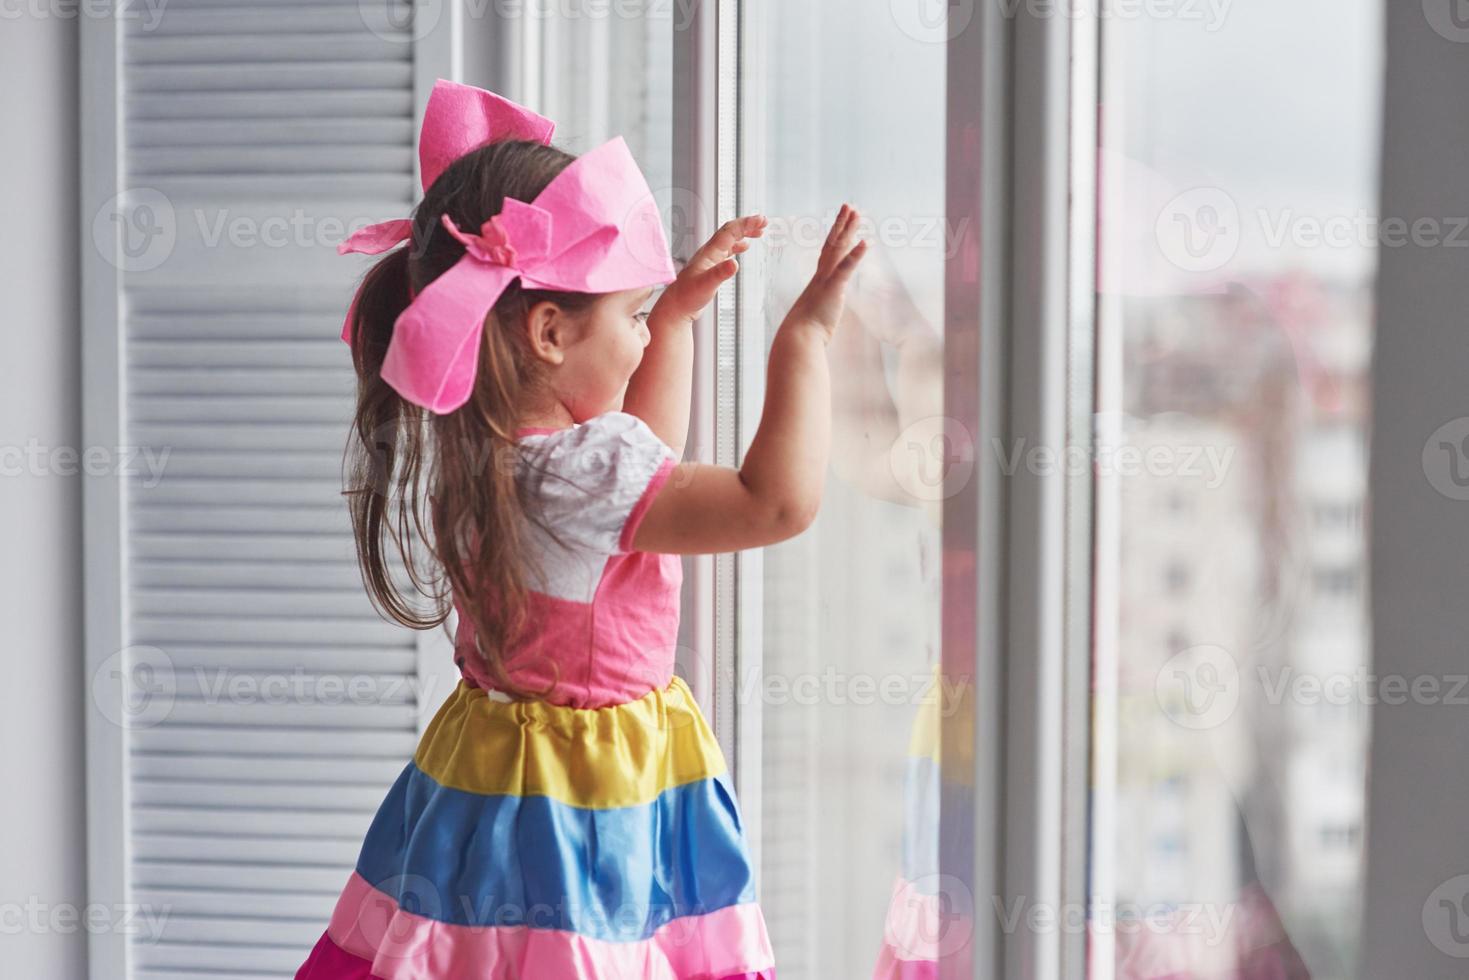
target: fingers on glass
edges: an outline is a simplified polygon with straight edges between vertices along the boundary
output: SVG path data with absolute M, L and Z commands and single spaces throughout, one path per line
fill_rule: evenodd
M 856 242 L 860 221 L 860 213 L 845 202 L 839 211 L 823 248 L 819 268 L 822 274 L 830 275 L 834 271 L 859 248 L 858 259 L 866 250 L 866 241 Z

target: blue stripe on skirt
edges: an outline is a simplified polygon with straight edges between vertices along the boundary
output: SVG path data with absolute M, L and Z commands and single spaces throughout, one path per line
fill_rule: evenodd
M 754 886 L 735 797 L 725 774 L 667 789 L 656 800 L 641 806 L 605 809 L 578 808 L 544 796 L 482 795 L 441 786 L 410 761 L 379 808 L 359 854 L 357 872 L 407 911 L 440 921 L 462 925 L 519 926 L 573 931 L 587 937 L 610 941 L 642 941 L 670 921 L 754 900 Z

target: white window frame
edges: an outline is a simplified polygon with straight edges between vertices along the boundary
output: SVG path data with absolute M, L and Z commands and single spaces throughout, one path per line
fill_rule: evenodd
M 741 680 L 760 664 L 762 558 L 757 550 L 695 557 L 688 560 L 683 615 L 689 679 L 733 771 L 753 851 L 758 851 L 759 777 L 759 703 L 737 703 Z M 705 242 L 722 223 L 738 215 L 743 184 L 738 137 L 742 111 L 751 103 L 741 97 L 740 4 L 735 0 L 702 0 L 689 7 L 687 21 L 677 24 L 674 36 L 673 184 L 692 205 L 692 242 Z M 694 383 L 689 444 L 692 460 L 737 467 L 758 423 L 764 374 L 751 368 L 762 359 L 761 331 L 742 328 L 752 322 L 751 292 L 741 284 L 723 291 L 695 324 Z
M 1095 132 L 1097 24 L 1088 16 L 1053 16 L 1021 6 L 1008 16 L 996 4 L 959 4 L 950 11 L 971 17 L 948 44 L 947 217 L 961 244 L 948 259 L 945 283 L 945 415 L 972 437 L 973 479 L 945 503 L 943 529 L 945 569 L 973 568 L 973 577 L 945 572 L 941 663 L 950 683 L 972 677 L 974 700 L 942 722 L 943 757 L 972 756 L 971 772 L 944 771 L 944 782 L 972 787 L 968 795 L 945 791 L 940 811 L 943 874 L 971 900 L 973 935 L 939 963 L 942 979 L 1058 980 L 1086 975 L 1086 936 L 1073 928 L 1003 929 L 1002 910 L 1042 911 L 1054 916 L 1086 907 L 1091 595 L 1090 554 L 1092 501 L 1089 477 L 1020 469 L 1004 475 L 1000 447 L 1088 445 L 1092 394 L 1090 350 L 1072 341 L 1091 336 L 1094 323 Z

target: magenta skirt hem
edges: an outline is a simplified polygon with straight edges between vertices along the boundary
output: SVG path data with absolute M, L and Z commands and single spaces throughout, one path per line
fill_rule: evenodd
M 371 963 L 367 960 L 343 950 L 324 932 L 306 960 L 295 975 L 295 980 L 381 980 L 371 973 Z M 762 971 L 702 977 L 689 977 L 684 980 L 777 980 L 774 968 Z

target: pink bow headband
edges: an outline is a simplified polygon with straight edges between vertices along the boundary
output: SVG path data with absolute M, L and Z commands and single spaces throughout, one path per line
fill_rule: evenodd
M 447 213 L 440 222 L 466 249 L 454 266 L 427 285 L 397 318 L 382 367 L 382 378 L 408 400 L 443 415 L 465 404 L 473 388 L 484 320 L 506 287 L 518 277 L 525 288 L 597 293 L 636 289 L 672 282 L 676 274 L 655 201 L 624 140 L 619 135 L 572 162 L 530 203 L 507 198 L 500 213 L 490 217 L 477 231 L 459 229 Z M 457 158 L 489 142 L 514 138 L 549 143 L 555 125 L 528 109 L 485 90 L 439 79 L 431 92 L 420 136 L 420 161 L 424 190 Z M 378 254 L 411 237 L 411 221 L 400 219 L 363 227 L 338 246 L 338 253 Z M 355 296 L 341 336 L 350 343 Z

